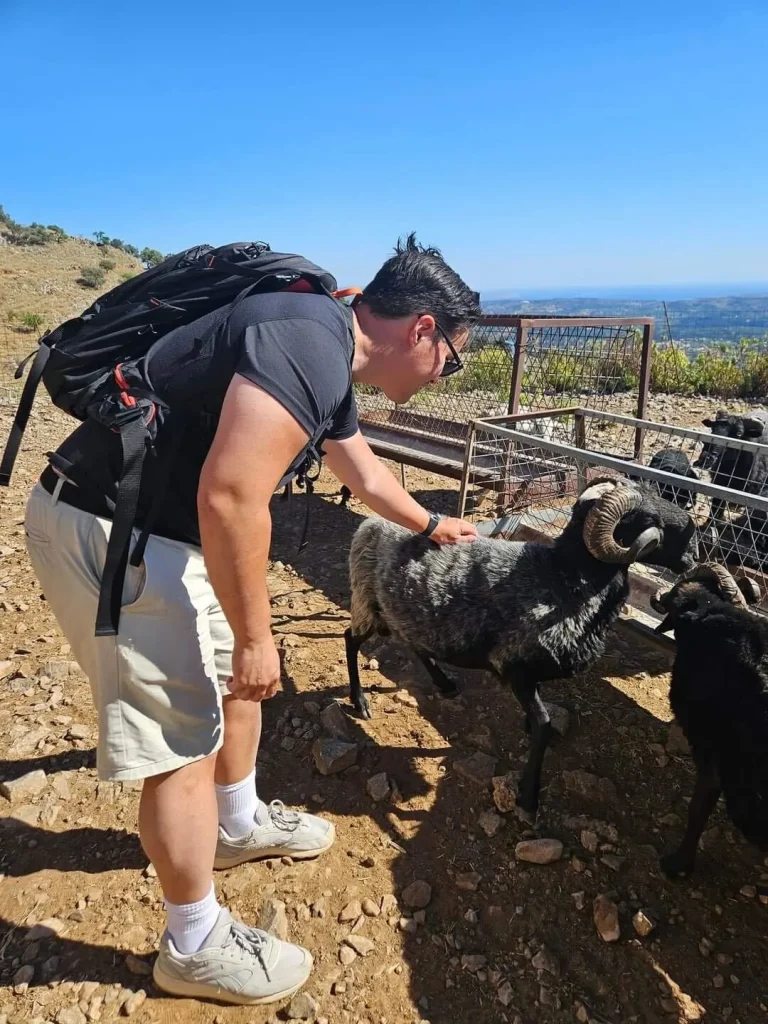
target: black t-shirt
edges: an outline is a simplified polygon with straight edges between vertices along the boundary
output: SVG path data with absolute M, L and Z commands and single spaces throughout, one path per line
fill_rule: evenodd
M 170 332 L 150 354 L 144 370 L 174 411 L 185 409 L 185 429 L 171 462 L 164 496 L 156 512 L 152 533 L 199 546 L 200 542 L 197 505 L 198 479 L 217 427 L 226 390 L 237 372 L 270 394 L 288 410 L 308 434 L 308 444 L 286 471 L 279 487 L 293 477 L 303 461 L 310 443 L 319 449 L 325 440 L 342 440 L 355 434 L 359 425 L 352 386 L 353 331 L 351 310 L 336 301 L 322 295 L 284 292 L 259 295 L 244 299 L 235 310 L 226 326 L 216 333 L 212 351 L 200 352 L 199 339 L 221 313 L 214 313 Z M 115 500 L 122 461 L 120 436 L 90 419 L 77 428 L 57 450 L 62 457 L 86 472 L 96 491 Z M 145 458 L 136 526 L 143 525 L 161 470 L 165 470 L 164 456 L 170 431 L 159 429 L 155 454 Z M 90 492 L 86 503 L 95 514 L 106 515 L 104 502 L 94 492 L 92 506 Z M 258 438 L 254 444 L 254 458 L 258 458 Z M 78 498 L 86 496 L 83 487 Z

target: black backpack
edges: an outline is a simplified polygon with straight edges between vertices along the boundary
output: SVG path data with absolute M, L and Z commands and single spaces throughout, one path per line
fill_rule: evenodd
M 216 247 L 200 245 L 176 254 L 102 295 L 79 316 L 66 321 L 40 339 L 39 348 L 21 363 L 15 374 L 20 378 L 28 361 L 34 356 L 0 466 L 0 485 L 8 485 L 40 380 L 56 406 L 81 421 L 91 418 L 121 435 L 123 460 L 103 572 L 96 623 L 96 636 L 116 635 L 145 454 L 153 446 L 159 428 L 170 431 L 166 456 L 169 465 L 184 428 L 184 412 L 173 412 L 145 377 L 142 358 L 170 331 L 215 310 L 222 311 L 198 344 L 208 345 L 241 301 L 254 293 L 284 290 L 308 291 L 340 298 L 335 278 L 301 256 L 273 252 L 264 242 L 245 242 Z M 88 488 L 87 471 L 50 452 L 50 463 L 80 487 Z M 130 563 L 139 566 L 161 497 L 156 493 Z M 165 471 L 158 479 L 168 479 Z

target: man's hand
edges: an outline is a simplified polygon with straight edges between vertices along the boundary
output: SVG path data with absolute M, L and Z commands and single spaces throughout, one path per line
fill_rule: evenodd
M 473 524 L 459 518 L 447 517 L 439 521 L 429 539 L 442 546 L 460 543 L 469 543 L 475 540 L 478 536 L 476 528 Z
M 245 645 L 236 642 L 233 653 L 233 674 L 228 683 L 229 691 L 238 699 L 258 702 L 273 697 L 280 685 L 281 671 L 280 657 L 272 636 L 268 634 L 262 642 L 252 642 Z

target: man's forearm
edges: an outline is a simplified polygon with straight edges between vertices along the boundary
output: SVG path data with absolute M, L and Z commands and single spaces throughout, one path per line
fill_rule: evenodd
M 198 504 L 203 554 L 211 584 L 237 640 L 242 644 L 260 641 L 271 633 L 270 601 L 266 581 L 266 571 L 271 535 L 271 516 L 267 505 L 256 505 L 236 493 L 226 491 L 215 493 L 200 493 Z
M 377 461 L 371 471 L 356 481 L 356 486 L 348 485 L 355 495 L 366 503 L 375 513 L 415 532 L 420 532 L 425 529 L 429 521 L 429 514 L 399 483 L 383 463 Z

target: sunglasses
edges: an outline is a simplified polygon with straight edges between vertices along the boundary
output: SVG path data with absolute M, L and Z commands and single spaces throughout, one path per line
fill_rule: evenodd
M 446 378 L 458 372 L 463 369 L 463 364 L 447 332 L 435 321 L 435 327 L 445 342 L 451 354 L 451 358 L 446 360 L 440 374 L 440 378 Z

